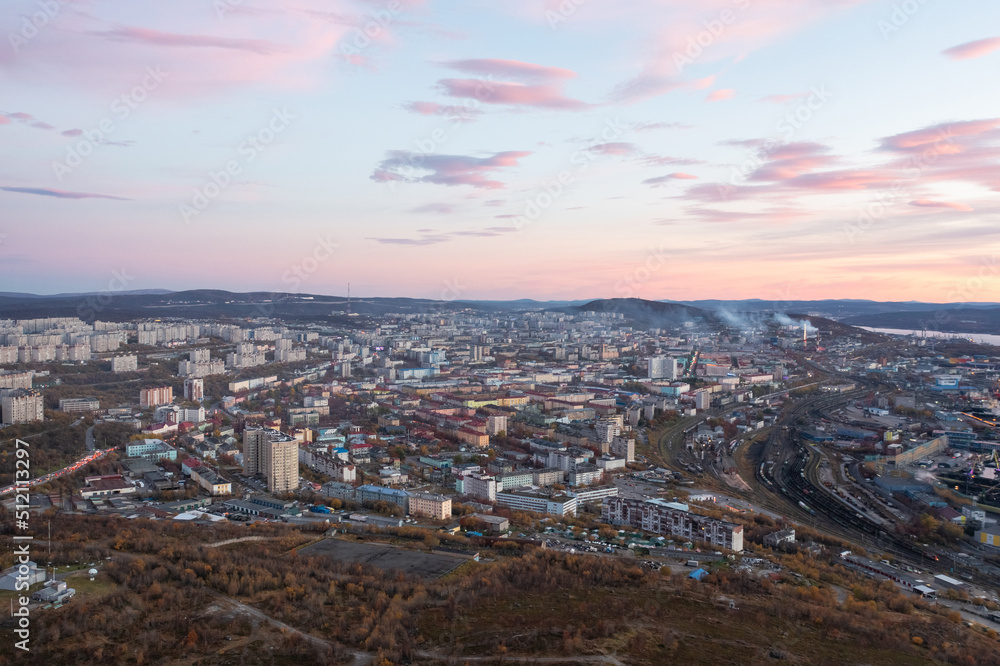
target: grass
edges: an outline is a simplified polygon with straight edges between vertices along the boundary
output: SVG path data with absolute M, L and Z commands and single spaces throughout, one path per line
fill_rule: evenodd
M 92 582 L 90 576 L 84 572 L 72 574 L 66 578 L 67 586 L 75 589 L 77 598 L 102 597 L 114 590 L 115 586 L 104 574 L 98 574 Z

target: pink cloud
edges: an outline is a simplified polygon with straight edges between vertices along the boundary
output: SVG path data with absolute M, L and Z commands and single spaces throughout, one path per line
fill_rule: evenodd
M 784 0 L 754 0 L 750 2 L 734 2 L 730 0 L 703 0 L 697 3 L 686 0 L 647 0 L 630 4 L 624 15 L 624 21 L 648 27 L 646 36 L 638 49 L 644 56 L 640 72 L 614 88 L 611 98 L 620 102 L 634 102 L 691 86 L 690 73 L 710 64 L 722 61 L 737 62 L 749 53 L 777 42 L 837 12 L 872 0 L 842 0 L 834 3 L 821 0 L 804 0 L 791 4 Z M 604 20 L 614 20 L 609 16 L 603 16 Z M 708 26 L 717 26 L 714 31 Z
M 404 103 L 401 107 L 406 111 L 420 115 L 428 115 L 441 116 L 455 122 L 471 121 L 474 117 L 482 114 L 481 110 L 460 105 L 442 105 L 437 103 L 424 101 L 417 101 Z
M 735 95 L 735 90 L 731 89 L 720 89 L 712 92 L 706 97 L 706 101 L 712 102 L 732 99 Z
M 418 213 L 445 214 L 449 214 L 453 213 L 455 209 L 452 205 L 444 203 L 430 203 L 411 209 L 411 212 Z
M 569 110 L 582 110 L 592 105 L 565 96 L 561 88 L 567 80 L 575 77 L 576 73 L 571 70 L 512 60 L 488 59 L 471 59 L 445 62 L 443 66 L 468 74 L 478 75 L 487 78 L 475 79 L 445 79 L 438 81 L 438 87 L 443 94 L 453 97 L 475 99 L 481 103 Z M 503 81 L 493 81 L 494 76 L 507 79 Z
M 47 188 L 7 187 L 0 187 L 0 191 L 15 193 L 28 194 L 41 196 L 75 200 L 96 198 L 127 201 L 129 199 L 121 197 L 95 193 L 79 192 L 59 190 Z
M 682 180 L 697 179 L 697 176 L 681 172 L 675 172 L 667 175 L 646 179 L 641 183 L 654 186 L 659 186 L 673 180 Z
M 505 186 L 501 181 L 490 179 L 489 175 L 498 170 L 519 166 L 519 160 L 533 153 L 526 151 L 506 151 L 482 158 L 455 155 L 419 154 L 402 151 L 389 151 L 388 156 L 373 172 L 370 178 L 377 182 L 401 181 L 414 183 L 421 182 L 452 186 L 467 185 L 477 188 L 492 189 L 500 189 Z
M 627 155 L 634 154 L 640 150 L 635 144 L 627 142 L 610 142 L 608 143 L 596 144 L 589 147 L 588 151 L 604 155 Z
M 514 60 L 494 59 L 468 59 L 444 62 L 443 66 L 465 73 L 487 76 L 494 76 L 527 82 L 553 82 L 577 77 L 576 73 L 568 69 L 546 66 Z
M 1000 128 L 1000 118 L 937 124 L 921 129 L 891 136 L 882 140 L 881 148 L 901 152 L 920 152 L 927 148 L 937 145 L 938 152 L 960 152 L 961 137 L 979 135 Z
M 634 131 L 641 132 L 663 129 L 691 129 L 695 126 L 689 124 L 677 122 L 637 122 L 632 124 L 632 128 Z
M 0 125 L 6 124 L 10 124 L 10 120 L 7 116 L 0 115 Z
M 182 103 L 191 96 L 217 96 L 229 89 L 264 83 L 280 90 L 312 89 L 329 80 L 332 59 L 347 61 L 361 50 L 366 58 L 378 51 L 377 43 L 388 40 L 394 23 L 380 28 L 379 34 L 364 41 L 365 49 L 357 49 L 357 30 L 346 23 L 315 15 L 315 11 L 334 11 L 351 7 L 346 0 L 302 0 L 293 6 L 229 12 L 221 22 L 211 8 L 197 17 L 184 17 L 164 6 L 151 6 L 143 13 L 145 25 L 113 24 L 90 12 L 76 11 L 70 4 L 60 16 L 57 30 L 41 30 L 32 41 L 32 57 L 9 63 L 0 61 L 0 72 L 25 83 L 41 79 L 52 85 L 81 89 L 102 100 L 142 83 L 147 64 L 165 73 L 162 89 L 150 94 L 162 103 Z
M 975 209 L 965 204 L 945 201 L 938 201 L 923 199 L 915 200 L 909 202 L 910 205 L 919 207 L 938 208 L 946 208 L 962 212 L 971 212 Z
M 972 59 L 981 57 L 1000 50 L 1000 37 L 992 37 L 969 42 L 944 50 L 943 54 L 953 59 Z
M 475 99 L 487 104 L 522 106 L 567 110 L 581 110 L 591 106 L 587 103 L 566 97 L 562 92 L 560 86 L 550 85 L 528 85 L 519 83 L 492 82 L 476 79 L 444 79 L 437 82 L 443 94 L 459 98 Z
M 72 129 L 61 132 L 61 135 L 69 137 L 74 137 L 82 135 L 82 130 L 78 129 Z
M 113 41 L 140 43 L 167 47 L 228 49 L 251 52 L 260 55 L 269 55 L 286 50 L 285 47 L 263 40 L 243 39 L 198 35 L 187 35 L 172 33 L 149 29 L 125 27 L 112 30 L 102 31 L 95 31 L 88 33 L 96 36 L 105 37 Z

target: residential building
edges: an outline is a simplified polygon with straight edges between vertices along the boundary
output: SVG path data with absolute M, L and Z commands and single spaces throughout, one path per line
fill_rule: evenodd
M 154 388 L 148 388 L 140 390 L 139 401 L 141 408 L 149 408 L 168 404 L 173 401 L 172 387 L 156 387 Z
M 743 548 L 743 526 L 678 509 L 668 506 L 666 502 L 657 499 L 647 500 L 615 497 L 605 499 L 602 506 L 602 521 L 614 525 L 627 525 L 653 533 L 672 536 L 695 541 L 704 541 L 718 547 L 724 547 L 740 553 Z
M 410 495 L 409 500 L 409 514 L 415 515 L 427 516 L 436 520 L 444 520 L 450 518 L 452 514 L 452 499 L 442 495 L 426 493 L 415 493 Z
M 502 432 L 506 432 L 508 428 L 508 417 L 504 415 L 491 415 L 487 417 L 487 435 L 496 435 Z
M 125 355 L 121 356 L 115 356 L 111 358 L 111 372 L 115 373 L 132 372 L 137 371 L 138 367 L 138 359 L 137 355 Z
M 611 440 L 610 452 L 617 457 L 623 458 L 628 462 L 635 462 L 635 439 L 632 437 L 616 437 Z
M 474 474 L 470 474 L 459 477 L 456 483 L 456 489 L 459 494 L 467 495 L 491 502 L 496 501 L 497 493 L 497 483 L 495 478 L 488 475 Z
M 268 491 L 272 493 L 289 492 L 299 486 L 298 457 L 298 443 L 295 438 L 275 430 L 266 428 L 248 428 L 244 431 L 243 464 L 244 473 L 250 475 L 262 475 L 267 479 Z
M 362 503 L 372 503 L 382 501 L 393 503 L 401 507 L 404 512 L 408 512 L 410 495 L 407 491 L 395 488 L 368 484 L 360 486 L 356 489 L 355 494 L 356 500 Z
M 199 402 L 204 401 L 204 380 L 201 378 L 190 377 L 184 380 L 184 399 Z
M 11 424 L 27 423 L 44 420 L 44 401 L 41 393 L 31 389 L 13 389 L 5 392 L 0 399 L 0 423 Z

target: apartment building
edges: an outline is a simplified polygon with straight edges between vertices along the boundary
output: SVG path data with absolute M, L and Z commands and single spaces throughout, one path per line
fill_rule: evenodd
M 41 393 L 30 389 L 15 389 L 6 391 L 0 399 L 0 422 L 7 424 L 17 424 L 44 420 L 44 401 Z
M 602 521 L 614 525 L 627 525 L 653 533 L 677 537 L 690 540 L 707 542 L 717 547 L 724 547 L 740 553 L 743 548 L 743 526 L 672 507 L 668 503 L 658 499 L 644 500 L 619 497 L 611 497 L 604 500 L 602 507 Z
M 412 515 L 426 516 L 436 520 L 445 520 L 451 517 L 452 513 L 452 500 L 446 496 L 427 493 L 415 493 L 410 495 L 409 500 L 409 513 Z
M 244 473 L 250 475 L 261 475 L 266 478 L 269 492 L 274 493 L 288 492 L 299 486 L 299 467 L 298 442 L 292 437 L 276 430 L 264 428 L 248 428 L 244 431 L 243 452 L 244 457 L 243 464 Z
M 140 390 L 139 399 L 140 407 L 145 408 L 149 408 L 169 404 L 173 401 L 172 387 L 156 387 L 154 388 L 148 388 Z

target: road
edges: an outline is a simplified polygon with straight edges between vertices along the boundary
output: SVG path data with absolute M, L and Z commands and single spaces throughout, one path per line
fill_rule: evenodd
M 93 434 L 94 428 L 96 426 L 91 426 L 86 432 L 86 447 L 87 451 L 95 452 L 95 442 Z
M 61 469 L 30 480 L 28 487 L 32 487 L 49 482 L 66 474 L 74 472 L 86 464 L 99 459 L 110 452 L 115 449 L 104 449 L 106 450 L 94 451 L 89 453 L 74 463 Z M 0 489 L 0 497 L 15 492 L 15 485 L 11 485 Z

